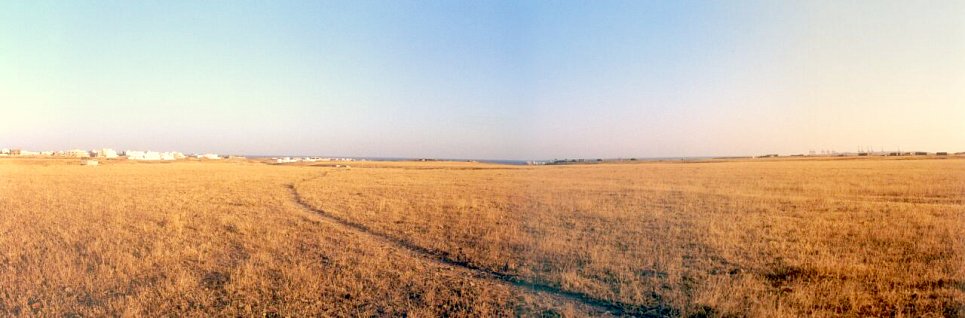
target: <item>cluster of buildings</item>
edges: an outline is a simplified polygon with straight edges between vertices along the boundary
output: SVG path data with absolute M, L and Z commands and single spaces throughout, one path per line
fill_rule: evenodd
M 354 161 L 357 159 L 349 158 L 331 158 L 309 157 L 305 157 L 301 158 L 295 157 L 283 157 L 281 158 L 270 158 L 276 163 L 285 163 L 308 162 L 315 162 L 338 161 Z
M 145 151 L 128 150 L 123 153 L 126 158 L 130 160 L 171 160 L 184 159 L 187 157 L 185 155 L 179 152 L 167 152 Z
M 169 161 L 189 158 L 189 156 L 176 151 L 167 152 L 129 150 L 118 152 L 112 149 L 106 148 L 91 150 L 85 150 L 77 149 L 58 151 L 30 151 L 18 149 L 12 149 L 2 148 L 0 151 L 0 156 L 42 156 L 57 157 L 80 158 L 94 158 L 113 159 L 124 158 L 130 160 L 153 161 Z M 198 154 L 190 156 L 197 159 L 217 160 L 223 158 L 217 154 L 209 153 L 207 154 Z
M 856 152 L 841 152 L 824 150 L 819 153 L 815 151 L 810 151 L 807 155 L 803 154 L 797 154 L 787 156 L 789 157 L 851 157 L 855 156 L 859 157 L 882 156 L 938 156 L 961 155 L 965 153 L 934 152 L 916 151 L 911 152 L 895 151 L 884 151 L 860 150 Z M 784 157 L 777 154 L 767 154 L 765 155 L 755 156 L 755 158 L 767 158 Z

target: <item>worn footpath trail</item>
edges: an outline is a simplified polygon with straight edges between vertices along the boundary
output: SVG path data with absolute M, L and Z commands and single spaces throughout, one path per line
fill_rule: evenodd
M 542 296 L 547 296 L 563 303 L 571 303 L 595 315 L 602 316 L 660 317 L 677 316 L 677 311 L 673 308 L 661 306 L 657 307 L 645 307 L 637 305 L 599 299 L 580 292 L 565 290 L 558 287 L 528 280 L 517 276 L 496 271 L 467 262 L 453 259 L 441 251 L 433 250 L 417 245 L 407 240 L 374 230 L 366 225 L 352 221 L 314 207 L 307 203 L 298 192 L 295 182 L 287 185 L 293 200 L 302 210 L 318 216 L 323 220 L 338 226 L 360 233 L 377 241 L 439 265 L 468 271 L 476 277 L 508 285 L 520 290 Z M 313 178 L 303 179 L 298 183 L 326 177 L 327 172 Z

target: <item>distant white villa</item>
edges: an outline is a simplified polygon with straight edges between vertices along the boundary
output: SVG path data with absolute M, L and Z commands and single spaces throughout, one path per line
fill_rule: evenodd
M 146 151 L 128 150 L 124 152 L 124 154 L 128 160 L 156 161 L 163 160 L 175 160 L 173 159 L 166 159 L 162 157 L 162 153 L 154 151 Z
M 91 153 L 91 157 L 95 157 L 111 159 L 118 158 L 118 154 L 115 150 L 107 148 L 103 148 L 103 149 L 96 150 L 92 150 Z
M 217 160 L 222 158 L 217 154 L 207 153 L 209 154 L 201 154 L 196 156 L 197 159 L 202 159 Z
M 300 160 L 296 158 L 287 157 L 283 157 L 285 158 L 276 158 L 275 161 L 277 163 L 290 163 L 297 162 Z
M 184 159 L 185 157 L 186 156 L 179 152 L 164 152 L 160 153 L 160 160 L 171 160 Z
M 64 155 L 68 157 L 85 158 L 90 157 L 90 152 L 84 150 L 78 149 L 75 149 L 71 150 L 65 151 Z
M 130 160 L 161 160 L 160 153 L 153 151 L 135 151 L 129 150 L 125 152 L 125 156 Z

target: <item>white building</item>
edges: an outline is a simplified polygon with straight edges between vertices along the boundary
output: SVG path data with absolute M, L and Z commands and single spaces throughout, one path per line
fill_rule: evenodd
M 142 159 L 144 156 L 144 152 L 142 151 L 130 150 L 126 150 L 122 153 L 127 159 L 132 160 L 144 160 Z
M 118 154 L 115 150 L 107 148 L 92 151 L 92 155 L 93 157 L 97 157 L 111 159 L 118 158 Z
M 222 158 L 217 154 L 214 154 L 208 153 L 209 154 L 196 155 L 197 159 L 202 159 L 217 160 Z
M 300 160 L 296 158 L 287 157 L 283 157 L 285 158 L 279 158 L 275 159 L 275 162 L 278 163 L 290 163 L 297 162 Z
M 142 151 L 131 150 L 127 150 L 122 153 L 126 156 L 128 160 L 136 160 L 157 161 L 159 160 L 170 161 L 187 158 L 183 153 L 173 151 L 171 152 Z
M 152 161 L 161 160 L 161 155 L 159 152 L 151 151 L 140 151 L 128 150 L 124 152 L 124 153 L 128 160 L 145 160 Z
M 87 151 L 79 149 L 72 149 L 74 150 L 69 150 L 64 153 L 65 156 L 70 157 L 81 158 L 85 158 L 90 157 L 90 153 Z

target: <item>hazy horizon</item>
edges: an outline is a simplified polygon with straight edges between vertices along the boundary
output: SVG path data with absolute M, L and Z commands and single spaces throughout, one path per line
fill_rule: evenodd
M 965 2 L 906 3 L 897 1 L 729 2 L 410 2 L 364 1 L 312 3 L 292 2 L 0 2 L 0 146 L 38 150 L 109 148 L 233 154 L 322 155 L 357 157 L 502 159 L 702 157 L 837 150 L 965 151 L 965 17 Z

